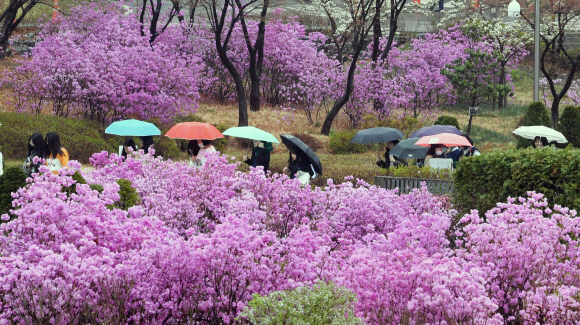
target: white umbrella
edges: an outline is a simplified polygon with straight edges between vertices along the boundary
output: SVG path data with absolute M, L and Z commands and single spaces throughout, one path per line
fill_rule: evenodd
M 543 126 L 522 126 L 511 132 L 524 138 L 533 140 L 536 137 L 543 137 L 547 138 L 548 142 L 555 141 L 559 143 L 566 143 L 568 142 L 562 133 L 550 128 Z

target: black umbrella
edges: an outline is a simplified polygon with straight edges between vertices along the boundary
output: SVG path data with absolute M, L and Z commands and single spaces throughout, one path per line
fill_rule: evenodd
M 416 137 L 420 138 L 426 136 L 435 135 L 443 133 L 450 133 L 458 135 L 464 135 L 464 133 L 456 128 L 456 127 L 449 125 L 435 125 L 433 126 L 425 127 L 421 129 L 416 131 L 409 136 L 409 138 L 416 138 Z
M 291 151 L 293 147 L 297 147 L 304 152 L 313 166 L 315 170 L 318 174 L 322 175 L 322 168 L 321 163 L 318 156 L 313 152 L 311 148 L 310 148 L 298 138 L 291 135 L 281 134 L 280 136 L 284 145 L 286 145 Z
M 425 158 L 430 147 L 429 146 L 425 147 L 416 145 L 414 144 L 421 138 L 410 138 L 401 141 L 396 145 L 393 148 L 390 152 L 392 155 L 401 159 L 410 159 L 408 158 L 417 159 L 423 159 Z
M 399 130 L 394 128 L 382 127 L 377 127 L 358 131 L 356 135 L 351 139 L 350 143 L 368 144 L 371 143 L 385 143 L 391 141 L 402 139 L 405 135 Z

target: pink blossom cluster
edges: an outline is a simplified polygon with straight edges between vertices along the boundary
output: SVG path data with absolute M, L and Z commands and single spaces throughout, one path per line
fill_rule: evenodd
M 169 26 L 165 37 L 149 45 L 149 34 L 141 35 L 140 24 L 136 17 L 122 14 L 123 10 L 119 4 L 91 4 L 74 7 L 70 15 L 55 22 L 47 23 L 39 35 L 40 40 L 32 50 L 31 59 L 22 60 L 22 64 L 2 78 L 2 82 L 10 84 L 14 90 L 12 104 L 20 111 L 37 113 L 48 111 L 59 116 L 75 116 L 92 119 L 103 122 L 131 117 L 146 119 L 157 117 L 165 120 L 183 111 L 193 111 L 197 106 L 199 82 L 203 66 L 200 58 L 181 51 L 178 44 L 188 42 L 178 26 Z
M 498 324 L 572 323 L 578 316 L 580 269 L 580 224 L 575 212 L 557 206 L 551 211 L 540 194 L 530 193 L 528 199 L 510 200 L 481 216 L 475 211 L 463 217 L 458 228 L 451 227 L 456 212 L 447 209 L 445 201 L 428 193 L 425 188 L 404 194 L 375 187 L 351 178 L 338 185 L 330 181 L 326 187 L 312 189 L 282 175 L 265 175 L 260 168 L 243 174 L 224 156 L 211 157 L 203 169 L 188 168 L 185 164 L 137 153 L 123 161 L 116 155 L 103 152 L 92 157 L 93 170 L 82 173 L 88 183 L 102 185 L 102 193 L 83 184 L 76 184 L 76 192 L 68 195 L 61 190 L 73 183 L 71 175 L 81 167 L 73 161 L 58 175 L 46 172 L 34 176 L 26 187 L 13 194 L 15 219 L 0 226 L 4 236 L 0 237 L 0 324 L 35 322 L 57 324 L 82 323 L 149 323 L 239 324 L 244 321 L 236 318 L 255 292 L 261 294 L 309 285 L 321 280 L 333 282 L 357 293 L 356 312 L 368 324 L 442 324 L 447 323 Z M 129 179 L 141 198 L 141 203 L 124 212 L 111 204 L 120 199 L 116 179 Z

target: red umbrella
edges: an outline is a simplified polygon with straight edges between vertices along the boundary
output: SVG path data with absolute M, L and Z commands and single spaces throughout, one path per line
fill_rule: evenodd
M 462 136 L 454 134 L 448 133 L 442 133 L 440 134 L 421 137 L 414 145 L 424 146 L 425 147 L 438 144 L 443 145 L 447 147 L 458 146 L 467 146 L 471 147 L 472 146 L 466 138 Z
M 196 139 L 203 140 L 213 140 L 219 138 L 225 138 L 220 131 L 212 125 L 208 123 L 194 122 L 182 122 L 184 123 L 179 123 L 173 126 L 165 135 L 170 138 L 177 139 L 181 139 L 192 140 Z

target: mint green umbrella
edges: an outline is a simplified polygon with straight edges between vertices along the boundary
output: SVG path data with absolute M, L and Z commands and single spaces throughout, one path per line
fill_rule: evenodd
M 129 119 L 115 122 L 108 126 L 105 131 L 106 134 L 112 134 L 122 136 L 152 136 L 161 134 L 160 130 L 153 124 L 151 123 L 133 119 Z
M 252 126 L 244 126 L 242 127 L 234 127 L 230 128 L 222 133 L 224 135 L 242 138 L 262 141 L 266 142 L 279 143 L 275 136 L 270 133 L 264 131 Z

